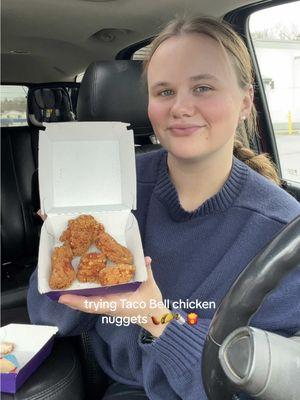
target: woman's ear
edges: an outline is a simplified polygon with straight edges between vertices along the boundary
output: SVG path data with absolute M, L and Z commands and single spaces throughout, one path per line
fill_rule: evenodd
M 244 93 L 244 96 L 241 110 L 240 117 L 241 120 L 247 119 L 251 112 L 252 106 L 253 106 L 254 92 L 253 85 L 249 84 L 247 88 Z

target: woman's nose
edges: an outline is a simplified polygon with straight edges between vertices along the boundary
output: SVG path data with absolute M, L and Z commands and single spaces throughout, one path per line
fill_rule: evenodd
M 193 116 L 195 112 L 195 107 L 194 100 L 191 95 L 186 94 L 182 94 L 178 93 L 174 99 L 174 101 L 171 108 L 171 113 L 173 117 L 177 118 L 184 117 Z

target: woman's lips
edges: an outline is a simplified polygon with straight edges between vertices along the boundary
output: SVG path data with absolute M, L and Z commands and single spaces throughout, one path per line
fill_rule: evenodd
M 194 125 L 196 126 L 171 126 L 167 129 L 170 131 L 173 136 L 177 136 L 179 137 L 183 136 L 187 136 L 191 135 L 197 131 L 204 127 L 205 126 L 199 126 Z

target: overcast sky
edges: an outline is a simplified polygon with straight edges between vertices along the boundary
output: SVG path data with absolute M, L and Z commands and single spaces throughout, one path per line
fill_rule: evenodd
M 250 31 L 259 31 L 278 24 L 279 23 L 284 26 L 288 28 L 292 25 L 297 26 L 300 33 L 300 2 L 296 0 L 296 2 L 284 4 L 259 11 L 253 14 L 250 19 Z
M 10 99 L 12 99 L 16 97 L 25 97 L 27 92 L 27 88 L 24 87 L 24 89 L 21 87 L 17 86 L 15 87 L 2 85 L 1 88 L 1 101 L 5 99 L 5 98 Z

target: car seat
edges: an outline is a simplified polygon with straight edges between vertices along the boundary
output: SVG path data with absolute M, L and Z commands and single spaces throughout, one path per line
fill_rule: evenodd
M 118 121 L 130 123 L 129 129 L 133 129 L 136 148 L 136 153 L 151 151 L 161 147 L 155 137 L 147 112 L 148 96 L 146 87 L 146 83 L 142 75 L 142 65 L 140 61 L 128 60 L 116 60 L 112 61 L 100 61 L 92 63 L 88 68 L 81 83 L 77 106 L 77 117 L 79 121 Z
M 44 122 L 65 122 L 74 120 L 74 115 L 72 111 L 71 101 L 68 93 L 66 89 L 62 87 L 34 87 L 29 89 L 27 98 L 28 116 L 28 123 L 38 127 L 42 127 Z

